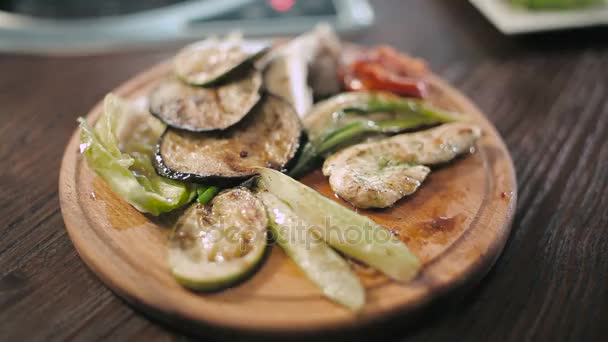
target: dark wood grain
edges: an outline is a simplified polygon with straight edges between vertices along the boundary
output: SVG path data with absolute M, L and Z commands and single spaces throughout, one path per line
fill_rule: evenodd
M 435 306 L 414 328 L 388 327 L 395 339 L 409 341 L 478 340 L 504 341 L 539 340 L 602 341 L 608 334 L 608 168 L 608 29 L 597 29 L 513 38 L 503 37 L 465 1 L 426 0 L 376 1 L 377 26 L 352 38 L 357 42 L 370 44 L 387 42 L 428 60 L 433 69 L 473 99 L 495 124 L 507 142 L 517 167 L 519 191 L 518 210 L 510 240 L 492 272 L 474 290 Z M 171 48 L 154 51 L 129 52 L 92 57 L 54 58 L 0 55 L 0 210 L 3 220 L 0 230 L 0 328 L 3 340 L 181 339 L 182 335 L 144 318 L 112 294 L 82 263 L 68 239 L 59 210 L 57 183 L 60 159 L 78 116 L 83 114 L 111 88 L 173 53 Z

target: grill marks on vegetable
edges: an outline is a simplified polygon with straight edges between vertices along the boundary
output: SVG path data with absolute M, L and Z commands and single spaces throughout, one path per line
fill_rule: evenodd
M 266 229 L 268 222 L 264 206 L 250 191 L 244 188 L 235 188 L 221 192 L 207 205 L 194 204 L 185 212 L 177 223 L 169 243 L 169 262 L 173 275 L 182 285 L 197 290 L 214 290 L 228 286 L 237 282 L 255 270 L 256 265 L 262 260 L 266 245 Z
M 150 112 L 172 127 L 197 132 L 226 129 L 242 120 L 260 100 L 260 91 L 262 84 L 262 78 L 260 73 L 253 69 L 249 69 L 238 78 L 231 79 L 224 83 L 209 87 L 196 87 L 186 84 L 174 77 L 164 80 L 150 95 Z
M 195 133 L 170 128 L 163 135 L 157 149 L 156 162 L 157 171 L 162 175 L 173 179 L 207 181 L 242 180 L 257 173 L 255 167 L 270 167 L 281 170 L 293 159 L 299 146 L 301 127 L 297 115 L 291 106 L 282 100 L 270 95 L 265 95 L 258 105 L 242 121 L 230 128 L 222 131 Z
M 251 42 L 245 45 L 238 37 L 229 37 L 222 41 L 212 38 L 190 45 L 181 50 L 176 56 L 174 60 L 176 75 L 186 83 L 197 86 L 206 86 L 223 80 L 227 77 L 231 77 L 234 73 L 238 73 L 244 68 L 250 67 L 256 58 L 264 54 L 268 48 L 268 44 Z

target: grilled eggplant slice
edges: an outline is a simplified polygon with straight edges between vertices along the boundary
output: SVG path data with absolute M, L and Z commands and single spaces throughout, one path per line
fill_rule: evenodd
M 206 291 L 219 290 L 235 283 L 253 272 L 262 259 L 267 243 L 266 229 L 268 222 L 264 204 L 246 188 L 236 188 L 221 192 L 207 205 L 194 204 L 186 211 L 177 223 L 170 239 L 168 258 L 172 273 L 176 280 L 184 286 L 195 290 Z
M 195 133 L 169 128 L 163 135 L 157 147 L 155 165 L 158 173 L 172 179 L 215 183 L 235 183 L 246 179 L 258 173 L 257 167 L 268 167 L 279 170 L 284 169 L 296 154 L 300 143 L 301 124 L 293 108 L 286 101 L 271 95 L 265 95 L 258 105 L 240 122 L 227 130 L 201 133 Z
M 237 123 L 251 111 L 260 98 L 260 89 L 262 85 L 262 76 L 258 71 L 251 69 L 243 73 L 240 78 L 232 79 L 228 82 L 205 88 L 190 86 L 175 78 L 168 78 L 150 93 L 150 112 L 159 118 L 169 126 L 195 132 L 200 132 L 212 130 L 225 129 Z
M 267 51 L 269 47 L 267 43 L 251 41 L 244 43 L 240 37 L 230 37 L 224 40 L 220 40 L 213 38 L 198 42 L 188 46 L 181 50 L 174 58 L 174 69 L 177 76 L 186 83 L 197 86 L 205 86 L 220 81 L 224 78 L 230 76 L 234 72 L 238 72 L 241 67 L 245 67 Z

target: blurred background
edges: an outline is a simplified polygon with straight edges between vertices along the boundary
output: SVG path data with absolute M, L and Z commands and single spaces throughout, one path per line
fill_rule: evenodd
M 174 0 L 109 0 L 99 1 L 77 0 L 0 0 L 0 49 L 4 51 L 30 52 L 64 54 L 77 53 L 88 53 L 123 47 L 145 46 L 150 44 L 184 40 L 199 39 L 206 35 L 240 29 L 249 36 L 266 36 L 296 34 L 312 28 L 317 22 L 328 22 L 341 32 L 354 31 L 370 26 L 373 21 L 373 12 L 367 0 L 202 0 L 196 1 Z
M 0 0 L 0 51 L 48 54 L 88 54 L 111 50 L 146 47 L 163 43 L 200 39 L 205 36 L 239 29 L 249 36 L 268 36 L 297 34 L 309 29 L 319 22 L 328 22 L 340 33 L 355 32 L 363 30 L 374 24 L 374 4 L 382 4 L 385 8 L 391 1 L 375 0 L 372 4 L 367 0 L 133 0 L 109 0 L 99 1 L 77 0 Z M 579 27 L 603 25 L 608 23 L 608 8 L 605 0 L 469 0 L 500 32 L 506 35 Z M 400 10 L 413 0 L 403 0 L 396 8 Z

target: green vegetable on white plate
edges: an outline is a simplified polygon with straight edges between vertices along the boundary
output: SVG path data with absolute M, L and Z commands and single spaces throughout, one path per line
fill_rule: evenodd
M 421 266 L 421 262 L 409 249 L 404 243 L 387 230 L 370 219 L 351 210 L 323 196 L 314 190 L 282 173 L 268 168 L 259 169 L 260 176 L 259 185 L 287 204 L 297 216 L 303 218 L 314 227 L 314 231 L 331 246 L 344 254 L 375 268 L 396 281 L 405 282 L 415 277 Z
M 269 218 L 269 225 L 278 244 L 283 248 L 286 253 L 305 274 L 313 282 L 317 285 L 328 298 L 354 311 L 360 310 L 365 302 L 365 291 L 358 278 L 352 271 L 347 263 L 339 254 L 313 234 L 305 218 L 298 216 L 291 208 L 272 193 L 262 191 L 257 194 L 265 205 Z
M 167 179 L 157 175 L 152 163 L 154 147 L 165 127 L 160 121 L 146 113 L 141 113 L 135 110 L 124 100 L 110 93 L 104 100 L 104 111 L 92 128 L 84 119 L 80 117 L 80 149 L 87 162 L 88 166 L 108 184 L 113 191 L 139 211 L 157 216 L 162 213 L 171 211 L 188 203 L 195 197 L 196 193 L 194 186 Z M 122 131 L 129 132 L 123 137 L 119 136 Z

